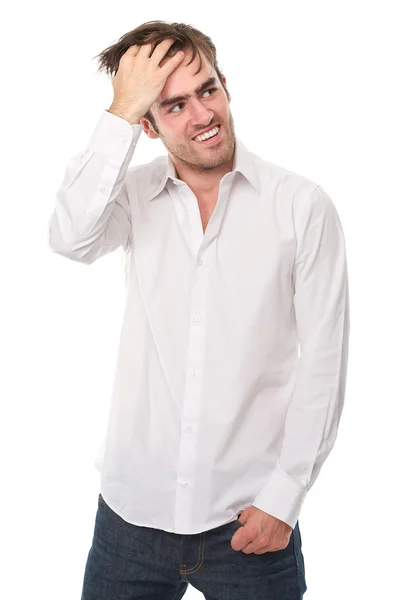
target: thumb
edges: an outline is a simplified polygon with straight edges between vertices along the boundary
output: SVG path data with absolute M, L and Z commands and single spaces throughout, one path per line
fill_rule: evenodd
M 240 513 L 239 519 L 238 519 L 240 523 L 245 524 L 247 521 L 248 520 L 249 512 L 248 508 L 244 510 Z

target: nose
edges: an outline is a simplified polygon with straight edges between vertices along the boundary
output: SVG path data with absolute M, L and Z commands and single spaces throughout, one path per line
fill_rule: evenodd
M 204 106 L 199 99 L 195 99 L 192 103 L 191 109 L 192 119 L 193 125 L 197 125 L 199 131 L 201 126 L 201 128 L 207 127 L 212 120 L 213 116 L 213 112 Z

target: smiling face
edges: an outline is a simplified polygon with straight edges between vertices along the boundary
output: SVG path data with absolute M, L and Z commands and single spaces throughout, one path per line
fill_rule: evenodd
M 185 58 L 168 78 L 160 95 L 150 109 L 156 124 L 156 132 L 151 128 L 148 119 L 140 119 L 144 130 L 148 137 L 161 139 L 176 166 L 181 165 L 195 172 L 201 172 L 216 168 L 232 160 L 235 144 L 234 124 L 229 105 L 230 97 L 223 87 L 215 70 L 202 54 L 202 69 L 195 75 L 199 67 L 199 56 L 188 66 L 192 54 L 186 53 Z M 192 139 L 205 130 L 211 129 L 220 124 L 219 134 L 214 141 L 201 142 Z M 161 60 L 161 68 L 169 58 Z M 190 97 L 183 99 L 177 98 L 186 95 Z M 222 83 L 226 84 L 225 76 Z

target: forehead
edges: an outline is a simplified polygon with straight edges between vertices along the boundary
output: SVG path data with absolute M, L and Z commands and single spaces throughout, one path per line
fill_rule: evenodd
M 201 70 L 199 55 L 189 64 L 192 56 L 191 51 L 186 51 L 185 57 L 179 65 L 172 72 L 167 79 L 163 89 L 154 106 L 158 108 L 158 104 L 168 97 L 187 94 L 194 94 L 194 90 L 202 83 L 212 76 L 217 77 L 216 71 L 201 52 L 202 64 Z M 161 68 L 170 58 L 166 57 L 159 63 Z

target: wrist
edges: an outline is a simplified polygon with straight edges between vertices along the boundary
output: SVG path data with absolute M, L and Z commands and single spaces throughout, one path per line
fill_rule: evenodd
M 115 115 L 128 121 L 131 125 L 135 124 L 139 124 L 141 116 L 136 113 L 132 111 L 117 105 L 111 104 L 107 111 Z

